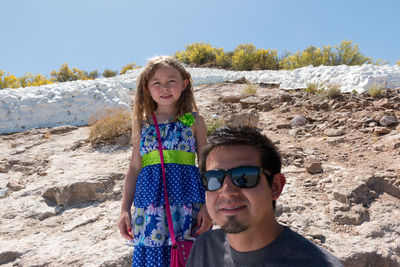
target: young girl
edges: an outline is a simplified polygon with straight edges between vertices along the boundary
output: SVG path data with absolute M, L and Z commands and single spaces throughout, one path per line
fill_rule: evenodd
M 149 61 L 138 80 L 136 92 L 132 135 L 133 141 L 133 150 L 125 181 L 119 224 L 120 233 L 134 247 L 133 258 L 133 266 L 170 266 L 170 252 L 172 243 L 169 234 L 163 188 L 162 170 L 159 159 L 157 135 L 152 117 L 154 113 L 160 127 L 166 173 L 168 197 L 171 207 L 174 231 L 177 239 L 194 240 L 194 235 L 198 235 L 211 228 L 212 222 L 203 204 L 205 192 L 201 184 L 199 171 L 195 164 L 195 156 L 206 143 L 206 130 L 204 119 L 197 112 L 190 73 L 188 73 L 180 63 L 171 57 L 157 57 Z M 131 206 L 134 201 L 134 215 L 131 215 Z

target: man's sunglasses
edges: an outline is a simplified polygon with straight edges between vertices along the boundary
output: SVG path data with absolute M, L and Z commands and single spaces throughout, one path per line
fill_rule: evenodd
M 269 176 L 273 173 L 267 170 L 260 167 L 254 166 L 240 166 L 235 168 L 227 169 L 223 170 L 223 169 L 205 171 L 202 175 L 202 181 L 204 186 L 207 191 L 214 191 L 219 190 L 222 186 L 226 175 L 228 175 L 231 181 L 236 187 L 243 188 L 252 188 L 258 185 L 260 180 L 260 176 L 261 172 Z

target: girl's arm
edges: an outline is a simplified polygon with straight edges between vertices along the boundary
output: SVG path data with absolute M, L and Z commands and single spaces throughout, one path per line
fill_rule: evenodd
M 119 221 L 119 229 L 122 236 L 126 239 L 131 240 L 133 239 L 133 235 L 131 227 L 131 208 L 133 201 L 135 193 L 137 177 L 142 167 L 142 161 L 140 153 L 140 125 L 138 122 L 134 122 L 132 132 L 133 149 L 128 169 L 126 174 L 121 207 L 121 211 Z
M 207 136 L 206 127 L 204 119 L 201 115 L 197 114 L 196 117 L 194 127 L 195 125 L 194 133 L 196 141 L 197 147 L 197 157 L 199 160 L 201 152 L 201 151 L 203 147 L 207 144 Z M 199 235 L 208 230 L 212 227 L 212 220 L 209 215 L 207 211 L 206 206 L 207 205 L 203 204 L 200 209 L 197 218 L 197 223 L 198 229 L 195 233 Z
M 196 140 L 197 148 L 197 158 L 200 159 L 200 154 L 202 149 L 207 143 L 207 132 L 205 122 L 203 116 L 199 115 L 201 114 L 196 114 L 195 122 L 194 127 L 194 135 Z

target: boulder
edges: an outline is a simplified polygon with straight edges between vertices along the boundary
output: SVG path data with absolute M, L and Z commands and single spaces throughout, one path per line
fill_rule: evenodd
M 113 195 L 113 188 L 115 184 L 113 177 L 118 176 L 125 176 L 122 174 L 110 174 L 108 175 L 103 175 L 95 177 L 87 181 L 83 181 L 66 184 L 62 186 L 58 186 L 47 188 L 42 195 L 45 198 L 61 206 L 66 207 L 78 204 L 83 202 L 90 201 L 104 201 L 109 197 Z
M 259 119 L 259 117 L 257 114 L 249 113 L 242 113 L 238 114 L 235 114 L 230 117 L 230 124 L 237 126 L 248 126 L 253 128 L 257 127 Z

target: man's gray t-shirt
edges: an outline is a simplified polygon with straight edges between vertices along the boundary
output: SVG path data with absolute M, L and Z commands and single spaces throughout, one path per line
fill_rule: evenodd
M 288 266 L 343 266 L 337 258 L 327 251 L 313 243 L 285 226 L 283 233 L 275 240 L 264 248 L 249 252 L 239 252 L 230 247 L 225 234 L 222 230 L 211 230 L 201 235 L 195 242 L 193 246 L 186 266 L 191 266 L 195 267 L 200 266 Z

